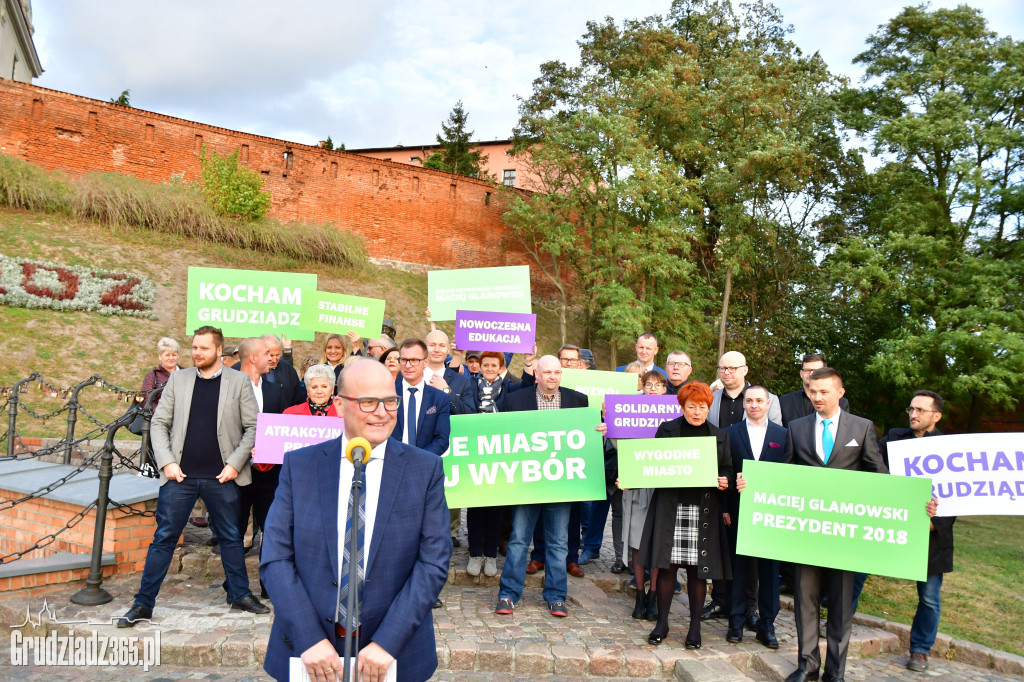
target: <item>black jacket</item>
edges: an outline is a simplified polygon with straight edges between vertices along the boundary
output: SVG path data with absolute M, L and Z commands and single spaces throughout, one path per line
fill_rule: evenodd
M 802 388 L 795 391 L 785 394 L 779 398 L 782 415 L 782 425 L 787 428 L 791 421 L 814 414 L 814 410 L 813 405 Z M 839 406 L 842 411 L 849 413 L 849 402 L 845 397 L 841 397 L 839 402 Z
M 530 386 L 502 395 L 498 410 L 500 412 L 505 412 L 537 410 L 536 386 Z M 561 404 L 561 409 L 588 407 L 588 398 L 585 394 L 560 386 Z
M 953 572 L 953 561 L 954 547 L 953 526 L 956 520 L 956 516 L 948 516 L 942 517 L 936 516 L 931 519 L 933 529 L 929 536 L 929 542 L 928 575 Z M 888 462 L 887 443 L 897 441 L 911 439 L 915 437 L 911 428 L 896 428 L 891 430 L 878 442 L 887 466 Z M 937 428 L 927 433 L 923 437 L 944 435 Z

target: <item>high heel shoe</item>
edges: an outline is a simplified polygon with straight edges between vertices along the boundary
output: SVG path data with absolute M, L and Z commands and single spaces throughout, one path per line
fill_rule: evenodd
M 693 650 L 700 649 L 702 646 L 700 635 L 696 639 L 692 639 L 688 637 L 685 640 L 685 648 L 689 650 Z
M 664 641 L 668 635 L 668 631 L 662 632 L 658 632 L 656 628 L 649 634 L 648 639 L 649 644 L 658 645 Z

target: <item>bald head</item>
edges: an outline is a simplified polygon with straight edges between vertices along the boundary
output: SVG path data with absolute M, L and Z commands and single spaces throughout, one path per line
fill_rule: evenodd
M 745 384 L 745 378 L 747 374 L 746 360 L 743 354 L 737 351 L 729 351 L 721 356 L 718 367 L 719 377 L 725 389 L 733 396 L 739 392 Z
M 241 371 L 248 373 L 252 376 L 266 374 L 270 369 L 270 355 L 268 346 L 261 338 L 251 337 L 241 341 L 239 345 L 239 354 L 241 363 L 240 367 Z
M 338 397 L 335 404 L 339 406 L 339 413 L 343 418 L 346 437 L 350 439 L 357 437 L 366 438 L 373 447 L 385 442 L 390 436 L 395 426 L 398 406 L 393 404 L 394 410 L 389 411 L 383 401 L 388 398 L 396 401 L 395 384 L 388 369 L 378 361 L 367 358 L 361 358 L 348 361 L 338 380 Z M 367 413 L 361 403 L 367 403 L 374 408 Z
M 562 370 L 561 363 L 558 358 L 552 355 L 546 355 L 541 357 L 538 361 L 536 370 L 537 374 L 536 380 L 539 388 L 544 395 L 551 396 L 555 395 L 558 391 L 560 385 Z
M 436 330 L 429 333 L 425 338 L 427 349 L 427 356 L 428 366 L 433 370 L 437 371 L 443 369 L 445 360 L 447 359 L 450 347 L 448 334 L 440 330 Z
M 390 371 L 379 361 L 368 358 L 358 358 L 354 357 L 347 362 L 338 376 L 336 384 L 338 395 L 348 395 L 350 381 L 347 377 L 354 381 L 357 378 L 365 376 L 370 377 L 386 377 L 394 393 L 394 380 L 391 376 Z

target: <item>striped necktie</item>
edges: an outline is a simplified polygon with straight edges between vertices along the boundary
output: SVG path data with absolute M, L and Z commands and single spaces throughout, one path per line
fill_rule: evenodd
M 357 611 L 354 615 L 354 627 L 358 627 L 360 623 L 364 574 L 363 556 L 364 540 L 366 488 L 365 483 L 365 465 L 361 472 L 362 490 L 358 510 L 354 513 L 354 497 L 350 495 L 347 515 L 340 581 L 340 607 L 338 623 L 343 625 L 347 614 L 348 596 L 350 588 L 349 575 L 351 561 L 355 561 L 357 566 L 357 583 L 355 587 L 357 600 Z M 350 556 L 353 533 L 356 538 L 356 550 L 355 557 Z

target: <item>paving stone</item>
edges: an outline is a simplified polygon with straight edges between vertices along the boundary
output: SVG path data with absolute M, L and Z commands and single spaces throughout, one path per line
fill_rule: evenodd
M 580 648 L 568 646 L 552 646 L 551 651 L 553 658 L 553 671 L 556 675 L 577 676 L 583 676 L 587 674 L 588 670 L 589 659 L 586 653 Z
M 876 655 L 880 653 L 894 653 L 902 650 L 902 646 L 898 636 L 893 633 L 868 628 L 861 626 L 855 626 L 851 633 L 848 656 L 862 657 Z
M 516 673 L 527 675 L 536 675 L 549 673 L 553 672 L 553 654 L 547 645 L 529 642 L 516 644 L 514 663 Z
M 1024 657 L 1016 655 L 1011 653 L 999 651 L 993 651 L 992 656 L 993 668 L 998 672 L 1024 676 Z
M 475 663 L 477 646 L 476 642 L 460 641 L 447 642 L 451 655 L 451 662 L 450 667 L 454 670 L 475 670 Z
M 221 665 L 227 667 L 252 667 L 254 664 L 253 651 L 253 643 L 251 639 L 245 635 L 241 634 L 232 634 L 225 639 L 221 645 Z
M 496 672 L 511 672 L 513 669 L 513 653 L 511 647 L 499 644 L 489 643 L 481 643 L 477 645 L 476 666 L 476 670 Z
M 619 675 L 623 666 L 623 655 L 620 650 L 610 649 L 597 649 L 589 652 L 589 669 L 592 674 L 600 676 L 609 677 Z
M 640 677 L 645 678 L 662 676 L 662 668 L 660 660 L 656 657 L 652 651 L 640 649 L 628 649 L 623 652 L 625 661 L 626 673 L 632 677 Z
M 675 665 L 675 677 L 682 682 L 745 682 L 749 679 L 725 660 L 721 659 L 680 659 Z

